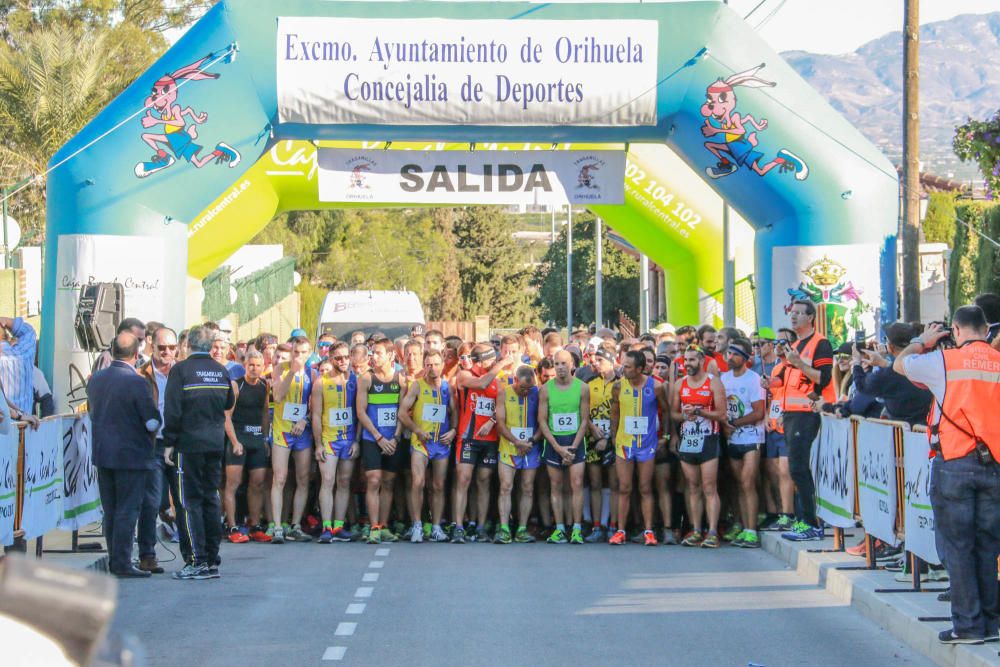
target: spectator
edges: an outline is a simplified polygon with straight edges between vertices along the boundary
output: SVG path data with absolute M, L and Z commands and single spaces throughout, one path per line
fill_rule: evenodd
M 33 367 L 33 389 L 34 403 L 38 408 L 38 413 L 41 419 L 55 414 L 55 409 L 54 400 L 49 386 L 45 378 L 40 369 Z
M 974 304 L 980 307 L 983 311 L 988 323 L 989 329 L 986 339 L 996 349 L 1000 350 L 1000 317 L 1000 296 L 992 293 L 984 293 L 975 297 Z
M 146 327 L 142 321 L 133 317 L 129 317 L 122 320 L 119 324 L 116 330 L 116 335 L 127 331 L 133 334 L 140 342 L 140 347 L 145 339 L 146 333 Z M 91 371 L 92 375 L 98 371 L 108 367 L 113 360 L 110 346 L 100 353 L 95 361 Z M 142 350 L 140 349 L 136 360 L 137 366 L 142 364 L 140 363 Z
M 224 367 L 209 356 L 216 335 L 206 327 L 195 327 L 188 334 L 191 356 L 174 366 L 169 375 L 165 389 L 164 410 L 164 429 L 165 461 L 176 468 L 179 495 L 178 522 L 181 529 L 181 551 L 187 565 L 173 575 L 175 579 L 199 580 L 219 577 L 218 554 L 222 536 L 221 505 L 218 491 L 221 485 L 225 437 L 225 411 L 233 407 L 235 400 L 229 375 Z
M 939 345 L 951 332 L 937 323 L 932 323 L 901 352 L 893 363 L 893 369 L 913 381 L 929 388 L 935 398 L 937 423 L 931 426 L 931 445 L 936 453 L 932 464 L 930 496 L 934 514 L 936 544 L 951 581 L 951 618 L 953 627 L 938 633 L 941 643 L 980 643 L 997 640 L 1000 621 L 1000 588 L 997 583 L 997 557 L 1000 552 L 1000 447 L 1000 422 L 994 414 L 1000 399 L 1000 355 L 986 340 L 990 324 L 979 306 L 962 306 L 954 313 L 951 330 L 957 347 L 942 349 Z
M 20 419 L 20 413 L 27 415 L 33 414 L 34 400 L 33 383 L 37 342 L 36 333 L 32 326 L 20 318 L 13 318 L 0 317 L 0 384 L 10 404 L 15 408 L 14 419 Z
M 116 335 L 111 347 L 112 363 L 92 376 L 87 385 L 88 405 L 91 418 L 94 463 L 98 471 L 98 482 L 104 514 L 104 532 L 107 542 L 111 572 L 121 578 L 147 578 L 151 574 L 132 565 L 132 543 L 154 452 L 153 435 L 160 427 L 159 412 L 147 384 L 135 369 L 141 339 L 127 331 Z
M 931 393 L 925 388 L 917 387 L 906 378 L 893 370 L 892 363 L 896 356 L 907 347 L 916 334 L 912 326 L 898 321 L 885 329 L 888 344 L 887 355 L 883 356 L 878 350 L 859 349 L 854 345 L 853 373 L 858 391 L 868 394 L 884 404 L 886 418 L 906 422 L 912 425 L 925 424 L 932 399 Z M 862 362 L 862 354 L 869 363 L 867 369 Z

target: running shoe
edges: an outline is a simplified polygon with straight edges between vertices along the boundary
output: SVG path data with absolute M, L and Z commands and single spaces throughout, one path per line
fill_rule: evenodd
M 940 582 L 944 582 L 949 580 L 948 573 L 944 568 L 938 569 L 929 568 L 929 570 L 920 574 L 920 582 L 925 583 L 933 581 Z M 908 583 L 912 581 L 912 575 L 908 565 L 904 569 L 895 575 L 895 580 L 902 583 Z
M 283 526 L 275 526 L 273 529 L 271 543 L 274 544 L 283 544 L 285 541 L 285 534 Z
M 567 544 L 568 540 L 567 539 L 564 531 L 556 528 L 548 538 L 547 538 L 546 542 L 550 544 Z
M 412 527 L 410 531 L 409 537 L 410 543 L 419 543 L 423 542 L 424 535 L 423 526 L 421 523 L 417 522 Z
M 537 540 L 531 533 L 529 533 L 526 527 L 521 527 L 516 531 L 514 539 L 516 543 L 533 543 Z
M 364 524 L 361 528 L 359 532 L 360 537 L 358 538 L 362 541 L 367 542 L 369 538 L 371 530 L 370 524 Z
M 937 600 L 943 602 L 951 602 L 951 593 L 950 588 L 945 591 L 937 595 Z
M 845 551 L 848 555 L 864 557 L 866 555 L 867 545 L 866 547 L 867 540 L 863 537 L 860 542 L 856 545 L 852 547 L 847 547 Z M 876 539 L 876 543 L 878 542 Z
M 313 538 L 302 530 L 300 524 L 293 524 L 285 536 L 285 539 L 295 542 L 310 542 Z
M 719 548 L 720 542 L 718 535 L 714 533 L 709 533 L 701 543 L 701 548 Z
M 731 546 L 738 547 L 742 546 L 742 542 L 745 536 L 745 530 L 743 530 L 730 541 Z
M 788 515 L 782 515 L 767 529 L 771 531 L 784 532 L 791 531 L 794 525 L 794 521 L 792 517 Z
M 206 579 L 217 579 L 221 577 L 219 568 L 216 564 L 215 566 L 208 566 L 207 569 Z
M 624 545 L 627 541 L 627 537 L 625 531 L 621 530 L 617 530 L 612 536 L 609 540 L 609 544 L 614 545 Z
M 425 540 L 429 540 L 431 536 L 432 530 L 432 524 L 429 522 L 423 522 L 422 527 L 423 536 Z
M 658 542 L 653 531 L 651 530 L 645 530 L 644 533 L 644 546 L 658 546 Z
M 380 531 L 381 542 L 386 543 L 393 543 L 397 542 L 399 538 L 394 532 L 387 528 L 383 527 Z
M 722 540 L 727 542 L 731 542 L 737 538 L 741 535 L 744 529 L 740 522 L 736 522 L 731 525 L 729 530 L 722 536 Z
M 678 541 L 675 536 L 673 530 L 666 528 L 663 531 L 663 537 L 661 542 L 664 546 L 673 545 L 678 545 Z
M 227 536 L 228 541 L 235 544 L 244 543 L 249 542 L 250 538 L 237 527 L 234 526 L 229 528 Z
M 512 543 L 512 536 L 509 527 L 501 526 L 496 533 L 494 538 L 494 542 L 498 544 L 508 544 Z
M 366 539 L 366 544 L 381 544 L 382 540 L 382 530 L 374 526 L 370 531 Z
M 585 544 L 581 528 L 576 528 L 576 527 L 572 529 L 571 535 L 569 541 L 570 544 L 575 544 L 580 545 Z
M 902 555 L 902 545 L 894 547 L 879 540 L 876 544 L 875 551 L 875 558 L 876 562 L 881 562 L 895 559 L 901 555 Z
M 694 547 L 698 547 L 702 544 L 704 537 L 701 531 L 695 530 L 687 535 L 681 542 L 681 546 Z
M 397 536 L 403 535 L 408 532 L 407 527 L 402 521 L 396 521 L 392 524 L 391 529 L 392 533 Z
M 465 531 L 462 526 L 456 525 L 452 533 L 451 539 L 451 543 L 458 544 L 464 544 L 466 540 L 465 537 Z
M 607 537 L 604 530 L 600 527 L 595 527 L 585 539 L 584 541 L 587 543 L 600 543 L 606 541 Z
M 985 640 L 983 637 L 960 636 L 953 629 L 949 629 L 940 632 L 938 636 L 941 643 L 948 644 L 967 644 L 976 645 L 983 644 Z
M 335 527 L 331 532 L 331 539 L 335 542 L 350 542 L 355 536 L 348 530 L 347 526 Z
M 433 525 L 431 531 L 429 538 L 430 541 L 439 543 L 448 541 L 448 537 L 445 532 L 440 525 Z
M 485 544 L 491 542 L 490 537 L 488 529 L 486 526 L 482 526 L 477 529 L 475 537 L 475 542 Z
M 331 529 L 324 529 L 318 539 L 318 543 L 323 544 L 329 544 L 333 542 L 333 533 Z
M 742 548 L 761 548 L 761 542 L 758 533 L 745 530 L 741 537 L 741 542 L 737 545 Z
M 884 562 L 882 566 L 885 570 L 895 572 L 900 572 L 905 569 L 907 560 L 905 556 L 901 554 L 898 558 Z
M 644 536 L 642 531 L 638 531 L 630 538 L 629 542 L 636 544 L 643 544 L 644 540 Z
M 171 578 L 178 580 L 201 580 L 209 578 L 208 565 L 195 565 L 190 563 L 185 565 L 182 569 L 173 573 Z
M 794 526 L 792 531 L 784 533 L 780 536 L 786 540 L 799 542 L 804 541 L 816 541 L 824 539 L 825 535 L 824 529 L 812 526 L 801 521 L 797 521 Z

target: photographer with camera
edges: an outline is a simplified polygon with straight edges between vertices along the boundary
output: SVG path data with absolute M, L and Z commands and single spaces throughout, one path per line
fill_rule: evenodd
M 873 397 L 884 405 L 886 418 L 906 422 L 912 425 L 925 424 L 932 399 L 930 391 L 916 386 L 892 369 L 892 362 L 917 334 L 916 327 L 902 322 L 895 322 L 884 329 L 888 346 L 859 346 L 855 344 L 853 348 L 853 379 L 858 391 Z
M 893 363 L 893 370 L 926 387 L 933 393 L 935 422 L 931 427 L 931 446 L 936 454 L 932 466 L 930 495 L 934 512 L 937 548 L 951 580 L 951 606 L 953 627 L 938 634 L 940 642 L 975 644 L 1000 640 L 1000 599 L 997 582 L 997 558 L 1000 551 L 1000 423 L 994 412 L 1000 401 L 1000 353 L 987 343 L 988 321 L 979 306 L 963 306 L 956 310 L 950 331 L 939 323 L 931 323 L 921 336 L 914 337 Z M 948 348 L 941 344 L 953 331 L 956 347 Z

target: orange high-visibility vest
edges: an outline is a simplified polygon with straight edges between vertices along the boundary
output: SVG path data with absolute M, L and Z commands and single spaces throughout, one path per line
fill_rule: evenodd
M 973 341 L 958 348 L 943 350 L 946 379 L 945 396 L 938 428 L 942 455 L 947 460 L 964 457 L 974 450 L 977 439 L 987 444 L 995 460 L 1000 461 L 1000 421 L 995 412 L 1000 402 L 1000 353 L 984 341 Z
M 815 384 L 803 372 L 789 364 L 786 372 L 782 405 L 783 412 L 808 412 L 812 410 L 812 402 L 807 395 L 815 391 Z M 811 365 L 819 342 L 826 339 L 818 333 L 814 333 L 799 355 L 806 365 Z M 832 380 L 823 390 L 821 394 L 823 400 L 830 403 L 836 403 L 836 395 Z
M 787 365 L 782 359 L 775 366 L 772 370 L 770 378 L 771 380 L 769 392 L 770 394 L 770 400 L 768 406 L 768 427 L 773 431 L 780 433 L 784 433 L 783 424 L 781 419 L 782 411 L 782 405 L 784 394 L 784 384 L 781 378 L 781 373 L 786 369 Z

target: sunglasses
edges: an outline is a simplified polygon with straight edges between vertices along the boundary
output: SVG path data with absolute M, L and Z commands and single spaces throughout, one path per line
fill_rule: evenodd
M 349 360 L 350 357 L 345 355 L 336 355 L 338 356 L 334 356 L 330 357 L 331 360 L 336 362 Z
M 171 351 L 176 350 L 177 346 L 176 344 L 174 345 L 157 345 L 157 348 L 162 351 L 167 351 L 167 350 Z
M 470 355 L 460 355 L 458 358 L 459 360 L 464 362 L 471 361 L 471 358 L 472 359 Z
M 331 342 L 323 341 L 324 342 L 320 342 L 317 346 L 317 349 L 324 349 L 329 348 L 332 344 Z

